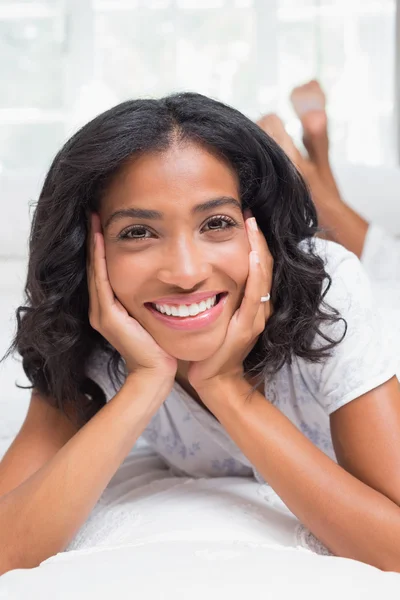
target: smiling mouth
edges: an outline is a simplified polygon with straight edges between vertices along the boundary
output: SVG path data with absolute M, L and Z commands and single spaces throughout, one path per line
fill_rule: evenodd
M 147 303 L 147 306 L 151 308 L 158 313 L 163 316 L 178 320 L 193 318 L 206 313 L 219 304 L 222 298 L 228 294 L 226 293 L 221 293 L 210 297 L 198 303 L 184 304 L 175 305 L 152 303 Z

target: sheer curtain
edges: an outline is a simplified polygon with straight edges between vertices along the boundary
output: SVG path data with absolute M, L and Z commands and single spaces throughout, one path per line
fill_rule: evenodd
M 291 133 L 299 139 L 300 129 L 288 102 L 291 87 L 317 76 L 327 91 L 333 156 L 337 160 L 375 165 L 396 163 L 394 109 L 395 0 L 26 0 L 22 1 L 0 0 L 0 73 L 2 84 L 0 99 L 0 186 L 3 218 L 0 225 L 0 255 L 24 255 L 29 224 L 28 202 L 35 200 L 49 162 L 66 137 L 87 120 L 117 102 L 136 96 L 156 96 L 178 90 L 195 90 L 228 102 L 254 118 L 267 111 L 276 111 L 284 118 Z

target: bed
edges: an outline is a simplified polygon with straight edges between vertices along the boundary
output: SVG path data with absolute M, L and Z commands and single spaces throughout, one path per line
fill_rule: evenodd
M 34 569 L 12 571 L 0 578 L 0 600 L 37 600 L 121 599 L 139 597 L 150 599 L 242 598 L 251 593 L 267 598 L 347 599 L 400 598 L 400 574 L 383 572 L 358 562 L 332 556 L 283 504 L 270 487 L 248 479 L 230 478 L 200 479 L 176 478 L 144 442 L 139 441 L 112 479 L 89 518 L 64 552 L 50 558 Z M 29 392 L 15 387 L 14 383 L 27 384 L 18 361 L 8 360 L 0 369 L 0 458 L 19 429 L 27 409 Z M 20 301 L 25 271 L 25 259 L 2 260 L 0 288 L 0 352 L 6 349 L 14 328 L 13 311 Z M 360 196 L 360 203 L 352 202 L 369 216 L 366 195 L 362 188 L 365 172 L 361 167 L 358 173 L 360 185 L 343 169 L 341 180 L 349 194 Z M 392 173 L 391 195 L 395 183 L 400 183 L 400 174 Z M 374 192 L 384 194 L 377 178 Z

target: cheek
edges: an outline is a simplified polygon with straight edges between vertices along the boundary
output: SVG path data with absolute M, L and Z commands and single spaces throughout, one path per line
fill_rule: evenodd
M 242 239 L 238 239 L 234 243 L 226 245 L 218 256 L 218 267 L 222 270 L 235 282 L 239 290 L 243 290 L 249 273 L 249 252 L 250 250 L 247 238 L 245 237 Z
M 142 272 L 137 262 L 132 254 L 116 252 L 106 248 L 106 256 L 108 276 L 112 288 L 117 298 L 127 307 L 131 305 L 143 282 Z

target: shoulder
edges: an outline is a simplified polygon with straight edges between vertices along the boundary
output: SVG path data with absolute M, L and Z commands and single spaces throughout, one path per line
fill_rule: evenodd
M 321 309 L 325 312 L 335 308 L 341 318 L 338 322 L 322 324 L 320 328 L 323 335 L 337 340 L 343 338 L 332 350 L 329 357 L 319 363 L 311 363 L 302 359 L 296 361 L 305 379 L 312 383 L 317 392 L 320 402 L 329 414 L 343 405 L 380 385 L 395 375 L 397 364 L 393 349 L 383 332 L 382 316 L 368 277 L 358 258 L 340 245 L 322 240 L 315 240 L 314 252 L 323 259 L 326 271 L 331 281 L 327 283 L 328 287 Z
M 326 282 L 327 290 L 324 300 L 327 304 L 338 311 L 343 318 L 350 316 L 352 312 L 366 309 L 369 307 L 374 313 L 375 309 L 373 295 L 370 282 L 366 272 L 363 266 L 357 256 L 339 244 L 331 241 L 316 238 L 312 240 L 313 252 L 323 260 L 325 270 L 330 280 Z

